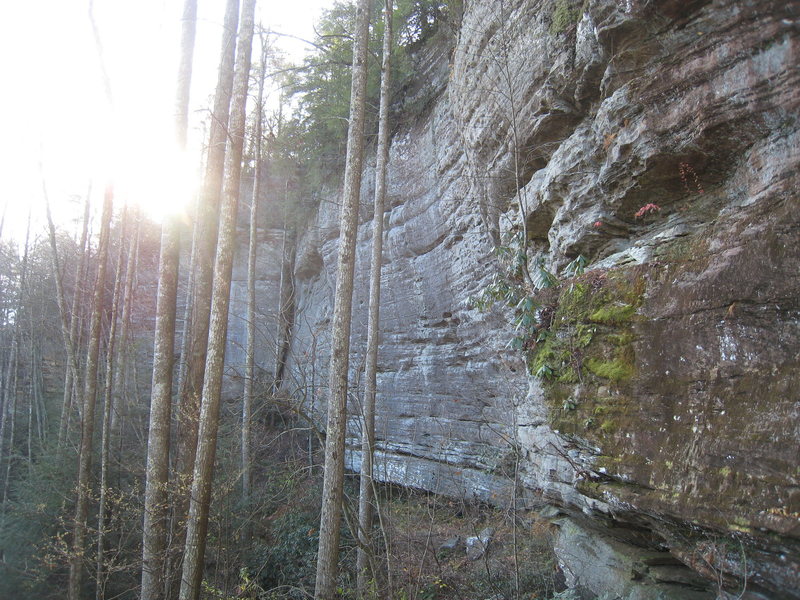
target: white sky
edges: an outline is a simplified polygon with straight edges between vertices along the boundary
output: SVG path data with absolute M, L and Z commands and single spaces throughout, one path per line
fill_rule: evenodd
M 88 15 L 89 0 L 9 0 L 0 7 L 0 62 L 4 90 L 0 94 L 0 111 L 4 133 L 0 147 L 0 212 L 7 206 L 2 238 L 14 237 L 21 242 L 28 210 L 33 210 L 39 234 L 42 230 L 43 201 L 39 163 L 41 159 L 56 220 L 65 227 L 82 212 L 79 203 L 67 202 L 72 197 L 84 194 L 93 179 L 93 203 L 97 205 L 108 173 L 113 172 L 119 190 L 118 205 L 126 198 L 142 203 L 154 216 L 176 196 L 188 196 L 199 156 L 177 157 L 173 149 L 172 111 L 174 100 L 182 0 L 94 0 L 94 16 L 100 33 L 114 97 L 114 114 L 106 102 L 97 52 Z M 192 89 L 193 140 L 197 145 L 202 135 L 200 123 L 213 97 L 225 0 L 200 0 Z M 261 0 L 256 21 L 273 30 L 312 40 L 314 22 L 331 0 Z M 277 43 L 298 60 L 303 55 L 304 44 L 281 37 Z

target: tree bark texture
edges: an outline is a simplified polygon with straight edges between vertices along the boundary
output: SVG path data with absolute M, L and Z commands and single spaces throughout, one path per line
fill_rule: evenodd
M 246 105 L 256 0 L 244 0 L 238 46 L 229 132 L 230 146 L 225 163 L 225 176 L 221 212 L 220 232 L 215 261 L 208 345 L 203 386 L 197 450 L 192 484 L 180 594 L 180 600 L 197 600 L 200 596 L 216 446 L 227 331 L 233 256 L 235 249 L 236 219 L 246 116 Z
M 379 123 L 373 220 L 373 237 L 372 241 L 366 363 L 365 368 L 365 390 L 363 406 L 362 445 L 362 456 L 359 493 L 359 523 L 358 532 L 360 543 L 357 550 L 357 588 L 361 597 L 365 598 L 367 593 L 370 557 L 367 553 L 372 551 L 373 493 L 373 472 L 375 433 L 375 416 L 380 303 L 383 238 L 383 226 L 389 144 L 388 112 L 390 100 L 390 86 L 392 39 L 392 1 L 387 0 L 384 9 L 384 29 L 379 112 Z
M 174 507 L 172 540 L 177 551 L 183 550 L 186 531 L 185 526 L 189 503 L 188 493 L 191 486 L 198 438 L 198 422 L 208 339 L 214 264 L 219 222 L 219 208 L 223 177 L 236 46 L 237 25 L 239 20 L 239 0 L 227 0 L 223 27 L 222 44 L 213 112 L 210 129 L 207 164 L 204 182 L 198 203 L 197 220 L 193 242 L 194 285 L 188 346 L 188 352 L 185 357 L 185 375 L 182 379 L 177 419 L 178 435 L 178 451 L 176 473 L 179 489 L 178 498 Z M 169 566 L 170 590 L 168 594 L 171 599 L 179 583 L 179 557 L 173 557 Z
M 180 251 L 180 222 L 177 216 L 168 216 L 162 226 L 154 346 L 145 494 L 141 600 L 158 600 L 165 597 L 167 533 L 169 461 L 172 393 Z M 181 50 L 177 81 L 175 125 L 176 142 L 180 150 L 185 150 L 188 124 L 188 108 L 197 13 L 197 0 L 186 0 L 184 4 L 181 31 Z
M 177 219 L 170 217 L 162 226 L 161 248 L 159 264 L 159 280 L 157 296 L 156 317 L 147 455 L 143 535 L 142 600 L 151 600 L 163 597 L 164 591 L 163 579 L 166 543 L 167 489 L 169 470 L 169 447 L 172 391 L 176 305 L 180 238 Z
M 179 492 L 173 506 L 171 544 L 167 568 L 167 598 L 176 598 L 179 592 L 182 554 L 185 542 L 186 524 L 197 443 L 199 411 L 207 345 L 214 257 L 218 232 L 219 211 L 236 45 L 236 35 L 239 18 L 239 0 L 227 0 L 224 19 L 219 69 L 209 136 L 205 178 L 197 204 L 190 263 L 191 294 L 186 298 L 191 304 L 184 313 L 191 316 L 190 322 L 184 324 L 185 329 L 179 372 L 180 381 L 178 411 L 176 420 L 178 445 L 175 472 Z
M 365 105 L 367 70 L 367 49 L 370 5 L 369 0 L 359 0 L 357 4 L 351 92 L 351 100 L 341 218 L 336 290 L 332 328 L 332 343 L 329 373 L 329 393 L 326 434 L 323 493 L 318 556 L 315 589 L 315 597 L 322 600 L 333 600 L 336 586 L 343 490 L 346 417 L 352 300 L 355 260 L 355 249 L 364 139 Z

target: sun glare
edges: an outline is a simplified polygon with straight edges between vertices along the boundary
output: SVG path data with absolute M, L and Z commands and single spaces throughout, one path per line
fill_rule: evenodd
M 157 222 L 161 222 L 169 216 L 182 215 L 187 211 L 191 201 L 198 189 L 197 166 L 188 153 L 179 151 L 174 143 L 166 141 L 153 137 L 145 142 L 128 144 L 119 154 L 113 176 L 116 188 L 116 195 L 120 200 L 139 207 L 147 217 Z

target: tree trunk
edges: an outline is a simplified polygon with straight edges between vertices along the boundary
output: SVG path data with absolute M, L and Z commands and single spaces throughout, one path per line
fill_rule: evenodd
M 241 448 L 242 472 L 242 495 L 246 506 L 250 499 L 252 474 L 251 449 L 251 425 L 255 368 L 255 323 L 256 293 L 255 286 L 257 247 L 257 224 L 259 197 L 261 189 L 262 153 L 262 139 L 263 99 L 268 53 L 268 47 L 262 31 L 260 36 L 261 54 L 254 136 L 255 167 L 253 189 L 250 210 L 248 259 L 247 308 L 246 326 L 247 330 L 245 376 L 242 410 Z M 244 528 L 243 535 L 246 542 L 250 540 L 250 527 L 248 523 Z
M 46 409 L 43 396 L 43 366 L 41 344 L 37 342 L 34 353 L 34 395 L 36 415 L 37 435 L 39 442 L 40 450 L 44 448 L 45 434 L 48 425 Z M 44 307 L 41 306 L 40 316 L 42 321 L 44 321 Z
M 26 285 L 30 229 L 30 210 L 28 216 L 26 236 L 18 289 L 14 325 L 12 334 L 11 349 L 6 387 L 4 391 L 4 407 L 9 408 L 8 416 L 3 421 L 3 426 L 8 419 L 9 438 L 8 449 L 6 455 L 6 468 L 3 485 L 2 498 L 2 515 L 4 521 L 6 512 L 10 479 L 15 451 L 15 435 L 17 404 L 20 322 L 23 309 L 23 296 Z M 0 456 L 2 455 L 3 427 L 0 425 Z
M 359 521 L 358 532 L 360 543 L 357 550 L 357 587 L 360 597 L 366 598 L 368 591 L 368 568 L 372 549 L 373 493 L 373 472 L 375 433 L 375 413 L 377 377 L 378 342 L 383 238 L 383 227 L 386 181 L 389 145 L 388 107 L 390 100 L 390 85 L 392 38 L 392 1 L 387 0 L 384 9 L 384 30 L 379 113 L 379 123 L 374 206 L 368 325 L 362 434 L 362 458 L 360 474 L 359 503 Z M 373 580 L 378 576 L 373 572 Z
M 163 584 L 166 535 L 167 484 L 169 475 L 169 447 L 174 353 L 174 340 L 179 253 L 180 242 L 178 224 L 172 217 L 163 224 L 160 258 L 156 316 L 147 457 L 143 535 L 142 600 L 161 598 L 164 592 Z
M 186 518 L 189 502 L 188 491 L 191 486 L 197 445 L 199 409 L 203 383 L 210 317 L 214 259 L 218 233 L 219 207 L 223 176 L 236 45 L 236 34 L 239 17 L 239 0 L 227 0 L 224 20 L 221 55 L 210 132 L 206 173 L 198 207 L 198 220 L 193 246 L 196 253 L 192 260 L 195 268 L 191 327 L 185 377 L 182 382 L 177 420 L 179 446 L 176 471 L 180 490 L 173 517 L 173 541 L 178 551 L 184 547 Z M 177 582 L 179 557 L 175 557 L 174 564 L 170 565 L 170 590 L 168 596 L 172 599 Z
M 83 407 L 77 488 L 77 494 L 72 551 L 69 558 L 69 578 L 67 591 L 69 600 L 79 600 L 80 596 L 85 540 L 89 506 L 90 478 L 92 462 L 92 446 L 97 390 L 97 378 L 106 267 L 109 233 L 113 201 L 113 186 L 108 184 L 105 191 L 97 259 L 98 263 L 97 275 L 92 306 L 88 349 L 84 380 Z
M 122 264 L 128 219 L 127 206 L 123 212 L 112 300 L 108 338 L 106 349 L 106 359 L 104 385 L 104 398 L 101 440 L 101 455 L 100 492 L 98 514 L 98 526 L 96 572 L 96 600 L 102 600 L 105 596 L 105 566 L 104 561 L 106 520 L 107 516 L 106 506 L 108 482 L 108 467 L 110 450 L 111 418 L 113 404 L 114 358 L 117 325 L 121 291 Z
M 200 594 L 215 454 L 227 330 L 232 265 L 235 246 L 236 221 L 246 114 L 246 105 L 254 20 L 255 0 L 246 0 L 243 4 L 234 83 L 230 125 L 229 129 L 230 147 L 225 163 L 225 176 L 221 212 L 220 232 L 215 259 L 210 327 L 203 388 L 197 451 L 192 484 L 180 594 L 180 600 L 197 600 Z
M 357 4 L 351 92 L 351 101 L 341 219 L 336 290 L 332 328 L 332 342 L 329 372 L 329 391 L 321 520 L 315 591 L 315 597 L 322 600 L 333 600 L 336 586 L 343 489 L 349 356 L 352 302 L 358 210 L 363 152 L 367 66 L 367 50 L 370 4 L 369 0 L 359 0 Z
M 62 422 L 59 429 L 59 448 L 63 439 L 62 427 L 66 426 L 65 412 L 69 409 L 69 399 L 71 395 L 71 381 L 78 381 L 78 363 L 75 349 L 72 344 L 71 330 L 66 305 L 65 293 L 63 287 L 63 280 L 58 253 L 55 228 L 52 218 L 48 194 L 46 189 L 44 176 L 42 174 L 42 182 L 48 226 L 50 247 L 51 247 L 53 270 L 56 286 L 57 299 L 63 340 L 67 357 L 67 368 L 65 372 L 65 382 L 64 403 L 62 407 Z
M 29 305 L 27 309 L 29 324 L 29 339 L 28 350 L 29 358 L 28 375 L 29 379 L 28 384 L 28 394 L 29 398 L 28 411 L 27 434 L 27 453 L 28 477 L 32 479 L 33 453 L 33 426 L 34 408 L 36 392 L 35 386 L 36 366 L 34 341 L 35 335 L 33 308 L 31 300 L 31 294 L 29 294 Z
M 283 234 L 281 254 L 281 265 L 279 289 L 278 325 L 276 341 L 274 379 L 273 384 L 273 394 L 277 395 L 283 383 L 288 354 L 291 340 L 291 332 L 294 316 L 294 288 L 293 271 L 295 252 L 295 238 L 293 229 L 290 239 L 288 222 L 289 184 L 287 180 L 284 200 L 283 221 Z
M 169 475 L 169 452 L 175 333 L 180 250 L 180 222 L 176 216 L 168 216 L 162 226 L 154 346 L 145 494 L 141 600 L 154 600 L 163 598 L 166 590 L 164 585 L 167 538 L 167 487 Z M 177 80 L 175 127 L 178 149 L 185 150 L 188 124 L 188 107 L 197 12 L 197 0 L 186 0 L 183 9 L 181 55 Z
M 136 279 L 138 260 L 140 227 L 141 219 L 138 207 L 134 206 L 131 219 L 135 227 L 131 235 L 131 244 L 126 263 L 126 275 L 121 318 L 120 342 L 117 346 L 117 367 L 114 372 L 113 392 L 115 396 L 111 418 L 111 430 L 116 431 L 121 429 L 119 415 L 124 413 L 126 409 L 121 406 L 126 395 L 124 389 L 127 384 L 128 358 L 129 351 L 128 340 L 131 320 L 133 285 Z
M 78 335 L 80 320 L 78 311 L 83 295 L 84 282 L 86 275 L 88 256 L 87 244 L 91 202 L 90 203 L 91 189 L 90 185 L 85 202 L 81 238 L 79 248 L 80 255 L 75 275 L 73 298 L 70 316 L 70 326 L 68 336 L 69 344 L 72 348 L 75 361 L 75 369 L 69 368 L 65 377 L 64 394 L 59 428 L 58 443 L 59 452 L 63 447 L 68 430 L 72 407 L 73 390 L 79 386 L 80 376 L 80 370 L 77 358 L 78 348 Z
M 177 390 L 182 390 L 186 376 L 189 351 L 191 320 L 194 291 L 196 246 L 198 234 L 198 219 L 199 201 L 197 197 L 193 201 L 193 224 L 192 239 L 187 276 L 184 311 L 183 316 L 178 369 L 177 380 Z
M 2 425 L 9 430 L 8 450 L 5 452 L 6 466 L 3 483 L 2 500 L 2 513 L 3 521 L 5 520 L 11 471 L 14 453 L 17 400 L 18 366 L 19 340 L 16 322 L 12 336 L 12 344 L 6 380 L 5 399 L 4 406 L 7 413 Z M 0 443 L 4 437 L 4 432 L 0 429 Z

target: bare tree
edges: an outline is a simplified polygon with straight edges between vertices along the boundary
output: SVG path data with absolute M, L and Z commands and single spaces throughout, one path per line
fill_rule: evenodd
M 63 279 L 56 241 L 56 232 L 51 213 L 51 209 L 44 176 L 42 172 L 42 184 L 45 203 L 52 263 L 53 267 L 63 340 L 67 356 L 67 368 L 65 372 L 65 386 L 58 445 L 60 449 L 66 430 L 66 413 L 69 409 L 72 390 L 72 382 L 77 382 L 79 369 L 76 352 L 73 343 L 74 338 L 71 334 L 70 316 L 67 311 Z M 85 246 L 85 242 L 88 214 L 84 217 L 84 233 L 82 237 L 82 247 Z M 78 282 L 80 279 L 80 266 L 78 272 Z M 74 293 L 77 297 L 77 285 Z M 87 197 L 87 207 L 89 202 Z
M 83 561 L 89 504 L 90 478 L 92 463 L 92 448 L 97 390 L 98 363 L 101 332 L 101 322 L 104 300 L 104 284 L 106 275 L 109 231 L 113 205 L 113 186 L 109 183 L 105 190 L 97 259 L 97 276 L 91 314 L 89 342 L 84 379 L 83 407 L 76 501 L 75 520 L 71 554 L 69 558 L 70 567 L 69 571 L 68 594 L 69 600 L 78 600 L 80 596 Z
M 112 390 L 114 396 L 111 417 L 111 430 L 116 431 L 121 430 L 122 417 L 127 411 L 127 407 L 123 406 L 123 401 L 127 396 L 125 389 L 127 383 L 130 348 L 128 344 L 133 300 L 133 288 L 137 272 L 139 248 L 139 237 L 141 222 L 141 215 L 138 207 L 134 205 L 131 209 L 132 213 L 131 221 L 134 227 L 131 237 L 131 243 L 126 262 L 126 271 L 125 286 L 122 301 L 121 323 L 119 341 L 117 345 L 117 367 L 114 371 L 114 380 Z
M 294 287 L 293 270 L 295 251 L 295 233 L 294 228 L 290 229 L 288 218 L 289 194 L 289 182 L 287 179 L 283 206 L 281 260 L 278 300 L 278 324 L 276 340 L 274 378 L 273 383 L 273 394 L 278 395 L 284 380 L 288 355 L 291 343 L 291 332 L 294 316 Z
M 79 363 L 77 361 L 80 319 L 79 314 L 79 309 L 84 292 L 88 258 L 88 251 L 87 246 L 91 204 L 91 185 L 85 198 L 82 231 L 78 249 L 80 254 L 76 269 L 72 304 L 70 313 L 70 323 L 68 335 L 68 342 L 73 350 L 73 356 L 76 360 L 74 368 L 67 369 L 65 378 L 64 393 L 58 439 L 58 447 L 60 452 L 66 439 L 72 408 L 73 391 L 79 387 L 80 373 Z
M 223 188 L 219 237 L 214 268 L 213 289 L 207 353 L 203 386 L 197 448 L 190 501 L 180 593 L 180 600 L 197 600 L 200 596 L 216 446 L 228 319 L 232 267 L 235 245 L 236 223 L 246 116 L 246 107 L 256 0 L 246 0 L 243 4 L 234 80 L 229 132 L 230 146 L 225 161 L 225 178 Z
M 105 593 L 106 574 L 105 569 L 105 541 L 107 512 L 108 471 L 110 452 L 111 424 L 111 418 L 113 403 L 113 389 L 115 362 L 115 347 L 119 308 L 121 300 L 122 288 L 122 275 L 124 251 L 128 218 L 127 205 L 123 211 L 113 292 L 107 345 L 103 396 L 104 400 L 102 421 L 101 444 L 101 456 L 100 491 L 98 513 L 96 573 L 96 600 L 103 600 Z
M 181 358 L 185 363 L 181 385 L 177 419 L 178 445 L 176 472 L 178 483 L 182 490 L 187 490 L 191 485 L 197 445 L 198 421 L 208 339 L 214 263 L 219 225 L 219 208 L 222 185 L 236 46 L 236 35 L 239 18 L 239 0 L 227 0 L 224 19 L 219 69 L 210 128 L 206 172 L 197 208 L 197 220 L 192 244 L 193 252 L 192 263 L 194 267 L 191 319 L 187 345 L 189 351 Z M 188 495 L 181 493 L 174 507 L 172 536 L 174 547 L 178 552 L 184 548 L 185 526 L 189 503 Z M 169 567 L 169 598 L 174 597 L 174 589 L 177 585 L 180 568 L 177 555 Z
M 356 9 L 356 18 L 352 73 L 350 112 L 343 192 L 343 202 L 340 220 L 340 234 L 329 375 L 329 391 L 320 533 L 315 589 L 315 597 L 324 600 L 332 600 L 335 594 L 338 561 L 343 492 L 345 437 L 346 433 L 349 355 L 356 238 L 364 140 L 365 109 L 370 1 L 359 0 Z
M 251 447 L 251 426 L 255 364 L 255 319 L 256 297 L 255 283 L 257 250 L 257 224 L 259 197 L 261 190 L 262 176 L 262 133 L 264 102 L 264 90 L 269 46 L 263 28 L 259 33 L 261 55 L 257 81 L 258 89 L 257 102 L 255 110 L 255 125 L 254 140 L 255 168 L 250 210 L 248 258 L 247 303 L 247 313 L 246 324 L 247 330 L 245 376 L 242 410 L 241 447 L 242 473 L 242 493 L 245 503 L 250 499 L 252 472 Z M 250 527 L 245 525 L 244 538 L 249 539 Z
M 3 454 L 4 431 L 7 427 L 9 434 L 8 450 L 5 454 L 6 464 L 2 495 L 2 517 L 5 518 L 12 465 L 14 461 L 14 455 L 18 386 L 19 348 L 20 326 L 28 268 L 30 228 L 31 215 L 29 210 L 27 222 L 26 235 L 15 308 L 10 355 L 7 374 L 5 380 L 2 424 L 0 424 L 0 458 Z
M 386 191 L 386 177 L 389 149 L 389 129 L 388 114 L 391 84 L 392 20 L 393 15 L 392 0 L 386 0 L 384 8 L 384 29 L 379 112 L 379 120 L 373 224 L 367 345 L 365 372 L 365 390 L 363 406 L 362 443 L 362 458 L 360 474 L 358 535 L 360 542 L 357 552 L 357 589 L 362 598 L 367 594 L 369 555 L 372 547 L 373 495 L 373 467 L 375 436 L 375 417 L 380 299 L 380 283 L 382 263 L 384 206 Z
M 169 216 L 162 225 L 162 230 L 156 315 L 146 478 L 143 536 L 142 583 L 141 600 L 154 600 L 164 597 L 165 553 L 167 542 L 167 486 L 169 475 L 169 451 L 175 334 L 180 244 L 180 223 L 177 216 Z M 183 10 L 180 60 L 177 79 L 175 130 L 179 149 L 185 149 L 187 136 L 189 92 L 191 80 L 197 11 L 197 0 L 185 0 Z

